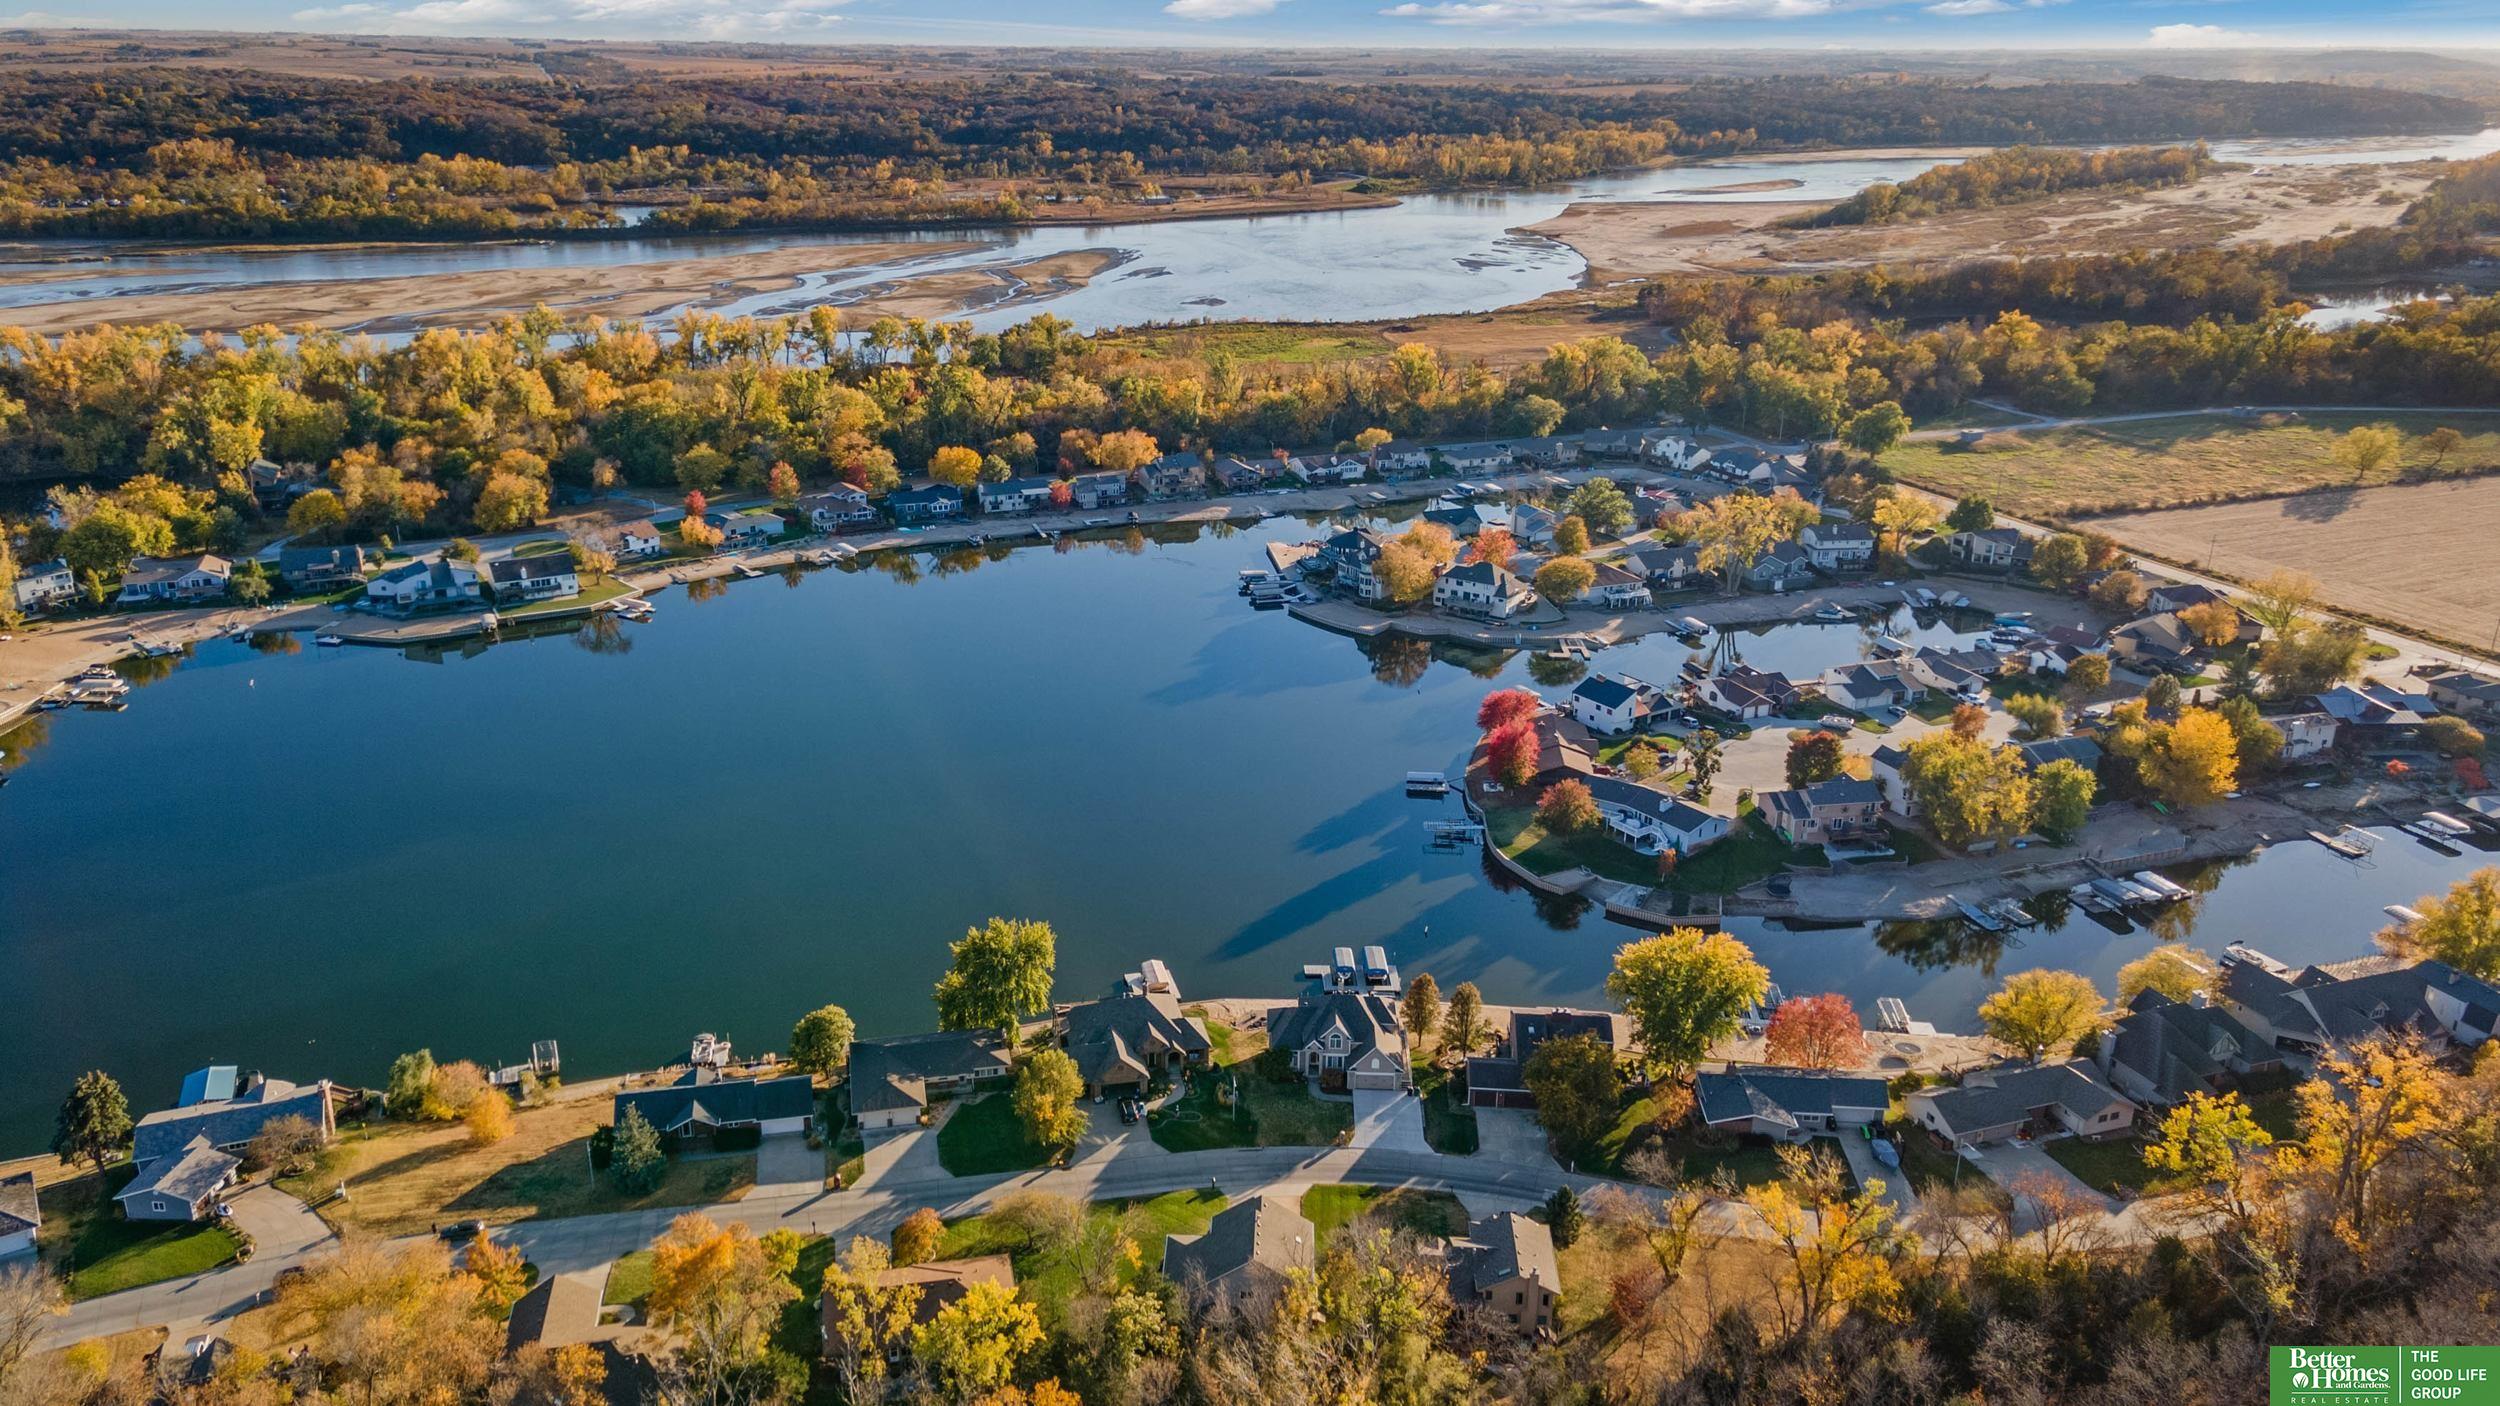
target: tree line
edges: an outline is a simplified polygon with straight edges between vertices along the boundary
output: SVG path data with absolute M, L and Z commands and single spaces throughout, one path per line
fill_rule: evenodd
M 2217 166 L 2203 142 L 2189 146 L 2137 147 L 2092 151 L 2019 145 L 1931 169 L 1901 183 L 1877 182 L 1824 210 L 1796 218 L 1791 223 L 1806 228 L 1884 224 L 1957 209 L 1992 206 L 2042 198 L 2067 191 L 2118 186 L 2155 188 L 2188 184 Z

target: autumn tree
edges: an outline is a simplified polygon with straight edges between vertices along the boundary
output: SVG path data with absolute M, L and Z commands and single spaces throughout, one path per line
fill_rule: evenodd
M 794 1026 L 790 1042 L 790 1055 L 793 1064 L 803 1072 L 830 1080 L 839 1078 L 846 1068 L 851 1044 L 855 1034 L 854 1023 L 842 1006 L 827 1004 L 801 1017 Z
M 1594 584 L 1596 578 L 1595 567 L 1578 556 L 1557 556 L 1539 567 L 1534 577 L 1534 585 L 1539 594 L 1558 604 L 1567 604 L 1578 599 Z
M 1558 520 L 1553 531 L 1554 551 L 1562 557 L 1576 557 L 1584 555 L 1590 550 L 1592 544 L 1588 525 L 1576 516 L 1566 516 Z
M 938 982 L 935 995 L 942 1030 L 993 1030 L 1012 1041 L 1023 1018 L 1047 1009 L 1055 970 L 1056 935 L 1047 922 L 992 917 L 983 927 L 968 929 L 965 937 L 951 945 L 952 967 Z
M 2229 644 L 2237 637 L 2241 613 L 2229 601 L 2209 600 L 2191 606 L 2179 612 L 2180 622 L 2197 641 L 2210 648 Z
M 884 1246 L 865 1236 L 855 1236 L 824 1273 L 821 1285 L 821 1312 L 825 1325 L 823 1352 L 847 1401 L 880 1401 L 889 1372 L 889 1358 L 908 1343 L 925 1290 L 920 1285 L 906 1282 L 886 1283 L 886 1271 L 892 1263 Z
M 2031 826 L 2063 840 L 2071 840 L 2081 833 L 2100 788 L 2096 773 L 2073 759 L 2059 758 L 2044 764 L 2032 772 L 2032 805 Z
M 2069 663 L 2066 675 L 2066 685 L 2070 694 L 2079 697 L 2087 697 L 2107 687 L 2110 679 L 2110 661 L 2106 654 L 2090 653 L 2079 656 Z
M 2023 740 L 2040 740 L 2058 737 L 2065 731 L 2065 717 L 2063 708 L 2055 699 L 2045 694 L 2021 693 L 2005 699 L 2005 709 L 2018 723 L 2017 736 Z
M 1854 415 L 1841 427 L 1840 439 L 1856 451 L 1871 456 L 1880 456 L 1898 445 L 1911 428 L 1911 420 L 1897 400 L 1886 400 L 1870 406 Z
M 2183 1185 L 2188 1195 L 2243 1227 L 2258 1213 L 2253 1174 L 2254 1156 L 2273 1144 L 2275 1138 L 2257 1122 L 2236 1092 L 2217 1096 L 2198 1091 L 2167 1111 L 2155 1136 L 2142 1154 L 2146 1166 Z
M 1131 429 L 1112 432 L 1098 438 L 1092 447 L 1091 460 L 1095 467 L 1105 471 L 1128 474 L 1146 466 L 1159 457 L 1161 452 L 1154 437 L 1140 430 Z
M 1441 1031 L 1441 1046 L 1463 1058 L 1481 1044 L 1488 1033 L 1484 1022 L 1482 998 L 1473 982 L 1463 982 L 1453 990 L 1445 1010 Z
M 481 530 L 492 533 L 513 531 L 532 525 L 547 512 L 548 504 L 548 486 L 544 480 L 511 473 L 497 472 L 490 476 L 472 508 L 472 518 Z
M 1869 520 L 1877 532 L 1879 549 L 1888 557 L 1905 557 L 1915 539 L 1932 535 L 1941 524 L 1941 513 L 1925 496 L 1888 484 L 1879 494 L 1872 505 Z
M 426 1104 L 433 1092 L 436 1064 L 429 1050 L 423 1049 L 398 1055 L 389 1067 L 385 1085 L 383 1106 L 386 1113 L 394 1118 L 411 1120 L 427 1116 Z
M 347 511 L 340 497 L 330 489 L 319 489 L 302 496 L 289 506 L 286 517 L 287 530 L 292 535 L 310 538 L 324 536 L 344 526 L 347 520 Z
M 462 1261 L 462 1271 L 478 1283 L 480 1300 L 497 1313 L 508 1313 L 530 1287 L 530 1273 L 521 1251 L 487 1233 L 482 1233 L 471 1241 Z
M 797 1262 L 801 1239 L 795 1232 L 779 1229 L 759 1238 L 742 1223 L 722 1227 L 697 1212 L 679 1216 L 652 1247 L 651 1284 L 645 1306 L 653 1332 L 675 1351 L 668 1368 L 687 1396 L 719 1406 L 766 1399 L 776 1394 L 770 1337 L 781 1320 L 784 1306 L 801 1297 L 789 1274 Z
M 2153 725 L 2136 760 L 2141 781 L 2151 793 L 2176 808 L 2195 808 L 2215 803 L 2237 784 L 2239 743 L 2229 723 L 2215 711 L 2189 706 L 2169 725 Z
M 2020 1051 L 2036 1065 L 2052 1053 L 2061 1053 L 2105 1024 L 2101 996 L 2088 979 L 2072 972 L 2041 969 L 2014 973 L 1979 1006 L 1978 1014 L 1986 1034 Z
M 1550 1136 L 1558 1155 L 1567 1163 L 1575 1161 L 1619 1118 L 1621 1097 L 1613 1046 L 1593 1034 L 1579 1034 L 1540 1042 L 1522 1069 L 1523 1084 L 1536 1099 L 1537 1119 Z
M 503 1328 L 486 1309 L 487 1284 L 453 1267 L 448 1248 L 436 1241 L 387 1242 L 358 1238 L 341 1241 L 338 1250 L 307 1262 L 306 1273 L 279 1288 L 275 1318 L 290 1339 L 305 1343 L 331 1391 L 362 1406 L 421 1406 L 468 1397 L 484 1388 L 503 1342 Z
M 944 1222 L 933 1208 L 923 1206 L 916 1209 L 896 1226 L 891 1235 L 892 1262 L 897 1265 L 914 1265 L 936 1258 L 946 1233 Z
M 1492 734 L 1486 742 L 1488 764 L 1496 777 L 1507 787 L 1523 785 L 1536 774 L 1540 751 L 1538 739 L 1532 724 L 1520 722 L 1508 725 Z
M 1572 491 L 1563 504 L 1564 514 L 1581 519 L 1587 530 L 1611 536 L 1618 535 L 1632 525 L 1634 515 L 1630 501 L 1611 478 L 1591 477 Z
M 2394 461 L 2400 448 L 2401 438 L 2399 431 L 2390 424 L 2355 426 L 2336 441 L 2330 451 L 2334 462 L 2350 473 L 2356 482 L 2373 478 Z
M 460 1115 L 470 1144 L 479 1147 L 491 1146 L 510 1137 L 515 1130 L 515 1118 L 510 1100 L 500 1092 L 489 1091 L 471 1100 Z
M 1933 733 L 1909 743 L 1902 782 L 1939 838 L 1952 848 L 1964 849 L 1984 841 L 2005 839 L 2019 834 L 2031 824 L 2037 787 L 2019 752 L 1950 733 Z
M 1017 1297 L 1015 1288 L 987 1281 L 972 1283 L 960 1297 L 914 1331 L 911 1351 L 944 1401 L 963 1403 L 1010 1385 L 1027 1360 L 1046 1340 L 1035 1307 Z
M 1835 734 L 1819 728 L 1806 732 L 1792 741 L 1786 753 L 1785 774 L 1790 787 L 1800 787 L 1836 777 L 1840 774 L 1844 757 L 1843 741 Z
M 1975 741 L 1981 737 L 1988 723 L 1988 712 L 1984 705 L 1966 702 L 1955 705 L 1947 720 L 1948 728 L 1953 737 L 1965 741 Z
M 928 476 L 936 483 L 958 489 L 969 488 L 979 481 L 983 456 L 976 450 L 958 444 L 939 447 L 931 456 L 927 465 Z
M 1511 725 L 1532 720 L 1542 712 L 1544 705 L 1538 695 L 1526 689 L 1513 688 L 1489 692 L 1480 703 L 1475 721 L 1480 732 L 1492 733 Z
M 1768 989 L 1769 975 L 1744 944 L 1727 934 L 1680 927 L 1667 933 L 1625 944 L 1616 954 L 1606 989 L 1631 1015 L 1646 1067 L 1653 1076 L 1688 1071 L 1703 1059 L 1713 1044 L 1735 1032 L 1744 1013 L 1759 1004 Z
M 2294 1089 L 2301 1140 L 2277 1151 L 2292 1169 L 2309 1174 L 2324 1199 L 2334 1236 L 2366 1261 L 2382 1242 L 2389 1222 L 2411 1214 L 2403 1204 L 2385 1200 L 2379 1193 L 2390 1167 L 2410 1145 L 2451 1127 L 2457 1111 L 2443 1087 L 2436 1060 L 2416 1034 L 2375 1035 L 2349 1045 L 2330 1045 L 2317 1056 L 2312 1077 Z
M 1518 545 L 1512 533 L 1507 528 L 1489 527 L 1481 530 L 1470 540 L 1469 548 L 1476 559 L 1505 569 L 1517 552 Z
M 1804 526 L 1819 519 L 1819 511 L 1785 488 L 1774 495 L 1729 494 L 1698 505 L 1675 518 L 1671 525 L 1677 538 L 1700 547 L 1696 562 L 1700 570 L 1722 572 L 1724 589 L 1734 593 L 1743 575 L 1762 555 L 1777 543 L 1794 539 Z
M 1418 1044 L 1427 1037 L 1439 1026 L 1442 1004 L 1437 984 L 1429 972 L 1420 972 L 1409 978 L 1399 1004 L 1402 1025 Z
M 1619 758 L 1619 764 L 1626 775 L 1635 782 L 1647 782 L 1659 774 L 1663 766 L 1658 748 L 1644 740 L 1636 740 L 1625 747 Z
M 1785 1146 L 1779 1147 L 1785 1178 L 1744 1191 L 1743 1202 L 1760 1220 L 1781 1270 L 1773 1281 L 1772 1308 L 1783 1337 L 1792 1343 L 1820 1330 L 1843 1308 L 1860 1308 L 1883 1318 L 1902 1290 L 1897 1267 L 1917 1245 L 1896 1221 L 1894 1206 L 1875 1185 L 1852 1192 L 1830 1153 Z
M 2087 571 L 2088 549 L 2083 538 L 2078 533 L 2051 533 L 2036 543 L 2030 568 L 2032 575 L 2044 585 L 2057 590 L 2066 590 Z
M 1773 1010 L 1764 1035 L 1766 1061 L 1775 1064 L 1814 1069 L 1849 1069 L 1866 1067 L 1870 1060 L 1862 1020 L 1847 997 L 1838 993 L 1790 997 Z
M 1548 786 L 1540 797 L 1536 813 L 1538 823 L 1550 833 L 1564 835 L 1578 833 L 1595 828 L 1600 822 L 1601 815 L 1587 785 L 1576 779 L 1565 779 Z
M 132 1139 L 133 1125 L 125 1095 L 116 1081 L 99 1069 L 78 1077 L 58 1110 L 51 1149 L 64 1165 L 85 1161 L 101 1176 L 109 1165 L 120 1157 Z
M 2453 885 L 2444 895 L 2423 896 L 2413 902 L 2419 918 L 2380 931 L 2378 941 L 2386 950 L 2412 960 L 2435 960 L 2487 981 L 2500 980 L 2500 867 L 2484 866 Z
M 1081 1106 L 1085 1083 L 1072 1058 L 1060 1049 L 1041 1049 L 1025 1053 L 1017 1059 L 1011 1098 L 1014 1110 L 1028 1138 L 1037 1145 L 1060 1152 L 1073 1148 L 1084 1132 L 1088 1122 Z
M 2123 615 L 2131 615 L 2141 610 L 2149 597 L 2150 589 L 2140 575 L 2132 570 L 2115 569 L 2093 584 L 2088 593 L 2090 600 L 2102 608 Z
M 2205 952 L 2173 945 L 2161 945 L 2121 967 L 2115 980 L 2119 1005 L 2129 1006 L 2139 994 L 2149 989 L 2178 1002 L 2187 1002 L 2217 989 L 2220 977 L 2219 967 Z

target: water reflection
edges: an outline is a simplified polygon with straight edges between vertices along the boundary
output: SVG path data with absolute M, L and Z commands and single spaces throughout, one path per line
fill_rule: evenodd
M 594 655 L 618 656 L 630 653 L 636 643 L 619 617 L 608 613 L 599 613 L 586 618 L 572 634 L 573 642 L 577 648 Z
M 1576 656 L 1556 654 L 1534 654 L 1528 659 L 1527 670 L 1530 678 L 1541 686 L 1549 688 L 1562 688 L 1576 685 L 1588 672 L 1588 665 Z
M 2009 934 L 1984 932 L 1959 919 L 1907 920 L 1886 921 L 1875 925 L 1873 936 L 1878 949 L 1907 963 L 1912 970 L 1925 971 L 1966 967 L 1975 969 L 1983 976 L 1994 976 L 1998 962 L 2009 945 Z
M 1433 663 L 1433 645 L 1428 641 L 1393 634 L 1357 639 L 1357 645 L 1369 662 L 1372 676 L 1382 683 L 1395 688 L 1412 688 L 1424 678 Z

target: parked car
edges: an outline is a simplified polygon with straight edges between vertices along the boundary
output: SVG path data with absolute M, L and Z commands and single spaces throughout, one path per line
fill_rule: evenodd
M 473 1219 L 438 1228 L 437 1234 L 443 1241 L 454 1244 L 466 1243 L 477 1239 L 485 1234 L 488 1228 L 486 1222 L 481 1219 Z

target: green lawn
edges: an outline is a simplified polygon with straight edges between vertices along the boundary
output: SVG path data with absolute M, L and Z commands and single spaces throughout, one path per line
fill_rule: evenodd
M 1468 1225 L 1466 1210 L 1452 1193 L 1365 1185 L 1331 1184 L 1311 1187 L 1302 1198 L 1301 1211 L 1315 1226 L 1320 1247 L 1335 1233 L 1361 1218 L 1426 1237 L 1449 1238 L 1464 1234 Z
M 1791 846 L 1751 813 L 1730 829 L 1728 836 L 1679 862 L 1667 883 L 1671 889 L 1689 893 L 1729 893 L 1784 870 L 1790 862 L 1821 866 L 1824 857 L 1818 848 Z
M 944 1260 L 1002 1253 L 1011 1257 L 1022 1294 L 1055 1315 L 1083 1281 L 1082 1246 L 1088 1235 L 1080 1234 L 1076 1245 L 1037 1243 L 1020 1227 L 989 1213 L 949 1222 L 937 1255 Z M 1121 1284 L 1135 1284 L 1149 1268 L 1160 1266 L 1164 1240 L 1170 1234 L 1201 1234 L 1228 1203 L 1219 1191 L 1201 1189 L 1172 1192 L 1150 1198 L 1114 1199 L 1086 1206 L 1087 1232 L 1115 1226 L 1139 1251 L 1133 1262 L 1123 1258 L 1115 1271 Z
M 1053 1159 L 1054 1151 L 1031 1140 L 1016 1116 L 1009 1095 L 1000 1093 L 976 1096 L 961 1103 L 937 1131 L 938 1154 L 942 1165 L 953 1176 L 973 1176 L 1019 1171 L 1044 1166 Z
M 510 608 L 498 608 L 497 614 L 504 619 L 522 619 L 535 616 L 589 609 L 631 594 L 633 588 L 621 581 L 610 580 L 585 586 L 578 595 L 540 601 Z
M 63 1274 L 68 1297 L 80 1300 L 203 1272 L 233 1260 L 241 1249 L 240 1237 L 218 1223 L 125 1221 L 109 1198 L 135 1176 L 135 1168 L 126 1162 L 109 1169 L 102 1181 L 91 1175 L 47 1187 L 40 1196 L 44 1223 L 39 1239 L 43 1259 Z
M 2141 1196 L 2179 1189 L 2154 1173 L 2143 1161 L 2144 1143 L 2132 1136 L 2108 1142 L 2090 1143 L 2070 1137 L 2043 1143 L 2042 1148 L 2053 1160 L 2098 1192 L 2122 1191 Z
M 1329 1146 L 1351 1132 L 1351 1103 L 1316 1098 L 1301 1079 L 1284 1084 L 1264 1078 L 1247 1060 L 1228 1069 L 1196 1074 L 1188 1093 L 1149 1114 L 1149 1132 L 1156 1144 L 1175 1153 L 1238 1146 Z M 1218 1092 L 1235 1088 L 1237 1075 L 1238 1105 L 1227 1104 Z
M 1683 1181 L 1703 1181 L 1724 1169 L 1740 1188 L 1779 1180 L 1780 1169 L 1776 1153 L 1770 1146 L 1699 1138 L 1688 1120 L 1671 1129 L 1658 1126 L 1656 1101 L 1627 1088 L 1624 1104 L 1613 1127 L 1599 1136 L 1596 1145 L 1578 1160 L 1579 1170 L 1599 1175 L 1624 1176 L 1632 1155 L 1646 1148 L 1659 1148 L 1681 1164 Z
M 1498 849 L 1534 874 L 1549 875 L 1583 867 L 1604 878 L 1644 885 L 1656 884 L 1658 875 L 1655 859 L 1640 855 L 1608 836 L 1601 827 L 1570 835 L 1548 833 L 1537 820 L 1533 806 L 1486 807 L 1487 832 Z
M 1428 1145 L 1438 1153 L 1469 1156 L 1478 1150 L 1479 1132 L 1475 1110 L 1465 1103 L 1458 1090 L 1458 1080 L 1454 1072 L 1437 1065 L 1425 1065 L 1417 1070 L 1416 1082 L 1423 1102 L 1424 1131 Z
M 603 1290 L 602 1303 L 612 1305 L 641 1305 L 650 1293 L 653 1281 L 654 1255 L 650 1249 L 632 1251 L 612 1262 Z
M 1960 1158 L 1949 1150 L 1939 1147 L 1925 1130 L 1914 1125 L 1904 1124 L 1898 1128 L 1903 1172 L 1907 1174 L 1912 1189 L 1922 1195 L 1950 1190 L 1955 1184 Z M 1975 1169 L 1962 1168 L 1959 1174 L 1965 1186 L 1985 1181 L 1984 1175 Z

